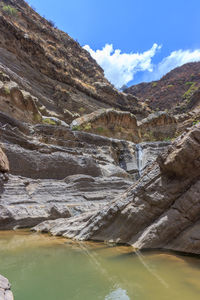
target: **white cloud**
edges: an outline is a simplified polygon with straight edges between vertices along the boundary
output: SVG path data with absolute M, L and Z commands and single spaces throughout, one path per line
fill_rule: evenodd
M 91 55 L 104 70 L 105 75 L 108 80 L 118 88 L 125 84 L 129 82 L 134 79 L 134 74 L 139 71 L 147 71 L 152 72 L 153 68 L 152 62 L 152 58 L 161 47 L 155 43 L 152 48 L 142 53 L 121 53 L 121 49 L 114 50 L 112 44 L 106 44 L 102 50 L 97 50 L 95 51 L 91 49 L 89 45 L 82 47 L 87 50 Z
M 194 50 L 179 50 L 171 52 L 171 54 L 163 59 L 159 64 L 153 64 L 152 60 L 157 52 L 162 47 L 155 43 L 152 48 L 142 53 L 121 53 L 121 50 L 118 49 L 114 50 L 112 44 L 106 44 L 103 49 L 94 51 L 89 45 L 85 45 L 83 48 L 87 50 L 91 55 L 104 70 L 105 75 L 108 80 L 118 88 L 128 83 L 134 79 L 134 76 L 137 72 L 142 71 L 144 72 L 143 81 L 150 81 L 159 79 L 168 72 L 175 68 L 184 64 L 190 62 L 200 61 L 200 49 Z
M 157 80 L 170 71 L 175 68 L 181 66 L 186 63 L 191 62 L 195 62 L 200 61 L 200 49 L 198 49 L 193 51 L 189 50 L 179 50 L 171 52 L 171 54 L 163 59 L 159 64 L 154 66 L 154 69 L 152 73 L 146 76 L 146 78 L 148 81 Z

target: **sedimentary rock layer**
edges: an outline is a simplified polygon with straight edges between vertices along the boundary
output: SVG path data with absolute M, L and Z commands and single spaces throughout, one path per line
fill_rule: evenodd
M 139 180 L 135 183 L 123 194 L 117 197 L 102 210 L 100 210 L 94 214 L 88 214 L 78 218 L 62 219 L 54 221 L 47 221 L 35 227 L 35 230 L 49 231 L 53 234 L 82 240 L 89 239 L 132 244 L 136 249 L 153 248 L 159 248 L 170 249 L 200 254 L 199 218 L 200 214 L 200 126 L 196 125 L 185 134 L 178 138 L 170 147 L 166 153 L 149 166 Z
M 9 229 L 23 227 L 31 227 L 45 220 L 71 217 L 88 212 L 93 213 L 103 208 L 117 196 L 122 193 L 138 179 L 152 161 L 170 145 L 166 142 L 144 143 L 137 145 L 131 142 L 103 137 L 97 135 L 71 130 L 64 126 L 42 124 L 38 125 L 28 125 L 1 113 L 0 118 L 1 123 L 0 130 L 2 146 L 5 153 L 1 155 L 2 175 L 9 170 L 8 165 L 8 159 L 10 166 L 10 174 L 2 180 L 2 186 L 0 206 L 0 229 Z

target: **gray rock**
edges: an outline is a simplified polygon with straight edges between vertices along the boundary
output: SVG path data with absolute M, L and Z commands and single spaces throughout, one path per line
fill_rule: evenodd
M 45 220 L 61 218 L 66 218 L 91 210 L 95 211 L 100 208 L 102 208 L 109 202 L 119 193 L 126 190 L 130 186 L 132 181 L 117 177 L 103 178 L 105 177 L 99 178 L 83 175 L 72 175 L 67 177 L 63 180 L 43 179 L 33 179 L 10 175 L 9 177 L 9 181 L 4 184 L 4 190 L 1 196 L 0 213 L 0 229 L 10 229 L 22 227 L 31 227 Z
M 9 283 L 8 279 L 1 275 L 0 276 L 0 299 L 3 300 L 14 300 L 13 295 L 10 289 L 11 287 L 10 283 Z
M 82 240 L 90 239 L 94 240 L 107 241 L 111 240 L 115 242 L 126 243 L 130 244 L 137 249 L 162 248 L 200 254 L 199 232 L 200 198 L 200 126 L 195 126 L 186 134 L 175 141 L 166 153 L 148 167 L 138 181 L 124 193 L 115 198 L 112 202 L 106 205 L 103 210 L 99 210 L 95 213 L 82 216 L 75 218 L 75 217 L 56 222 L 48 223 L 48 229 L 46 223 L 42 223 L 35 227 L 35 230 L 49 231 L 53 234 L 57 235 L 61 234 L 66 237 Z
M 0 229 L 10 229 L 22 227 L 32 227 L 46 220 L 50 224 L 50 220 L 70 218 L 75 218 L 80 215 L 81 218 L 87 219 L 87 214 L 91 215 L 98 210 L 102 210 L 117 197 L 125 192 L 137 179 L 152 161 L 156 159 L 157 155 L 167 149 L 170 143 L 145 143 L 141 145 L 141 164 L 138 163 L 138 146 L 131 142 L 109 138 L 83 132 L 74 132 L 65 127 L 54 125 L 54 126 L 42 124 L 38 125 L 23 125 L 20 121 L 16 121 L 10 117 L 8 118 L 4 115 L 0 116 L 0 120 L 5 123 L 0 128 L 1 137 L 3 148 L 8 158 L 10 166 L 10 170 L 9 181 L 2 178 L 1 185 L 0 222 Z

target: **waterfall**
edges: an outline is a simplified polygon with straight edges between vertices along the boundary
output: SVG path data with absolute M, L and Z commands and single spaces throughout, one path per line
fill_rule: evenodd
M 136 147 L 136 155 L 137 163 L 139 178 L 141 177 L 141 173 L 143 168 L 142 165 L 142 159 L 143 153 L 142 148 L 140 144 L 137 144 Z

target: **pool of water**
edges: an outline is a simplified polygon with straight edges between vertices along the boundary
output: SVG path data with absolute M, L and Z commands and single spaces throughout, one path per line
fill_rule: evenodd
M 131 247 L 110 247 L 102 243 L 77 243 L 61 238 L 57 238 L 39 234 L 33 234 L 21 232 L 0 232 L 0 273 L 8 278 L 12 284 L 12 290 L 16 300 L 109 300 L 127 300 L 131 299 L 148 300 L 163 300 L 167 299 L 184 300 L 193 300 L 200 299 L 200 259 L 192 257 L 188 257 L 165 253 L 151 252 L 139 254 L 133 254 Z

